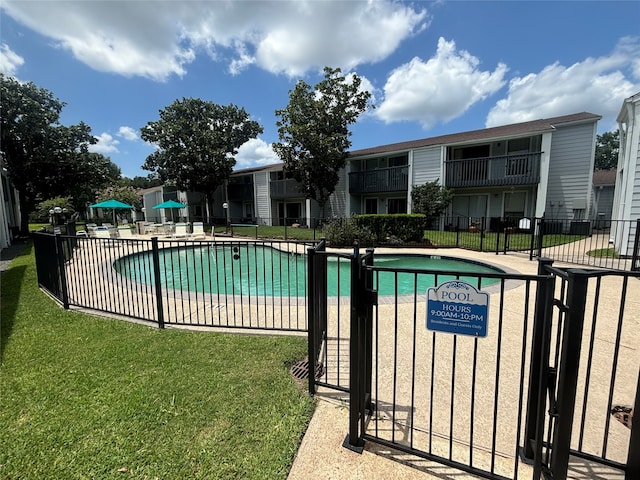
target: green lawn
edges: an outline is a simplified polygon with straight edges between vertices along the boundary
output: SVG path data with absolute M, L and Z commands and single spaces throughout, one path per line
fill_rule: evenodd
M 112 478 L 167 479 L 181 478 L 224 479 L 285 479 L 313 409 L 313 400 L 290 378 L 289 365 L 306 354 L 306 339 L 300 338 L 257 336 L 165 330 L 63 310 L 37 288 L 33 253 L 29 247 L 22 256 L 16 258 L 1 279 L 0 422 L 0 479 L 89 479 Z
M 496 251 L 496 242 L 498 242 L 498 250 L 502 251 L 504 247 L 505 235 L 501 233 L 498 240 L 498 234 L 493 232 L 484 232 L 484 239 L 481 233 L 440 231 L 436 230 L 425 231 L 424 238 L 429 240 L 435 246 L 443 246 L 447 247 L 454 246 L 476 250 L 480 250 L 481 242 L 483 251 Z M 514 233 L 509 235 L 508 251 L 524 251 L 531 249 L 531 235 L 527 233 Z M 548 234 L 543 236 L 543 247 L 551 247 L 581 240 L 586 237 L 577 235 L 557 234 Z

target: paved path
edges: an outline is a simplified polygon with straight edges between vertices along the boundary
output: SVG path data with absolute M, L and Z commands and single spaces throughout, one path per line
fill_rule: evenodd
M 341 446 L 348 431 L 348 417 L 347 398 L 342 394 L 322 390 L 317 396 L 318 406 L 303 441 L 289 476 L 289 480 L 304 480 L 312 478 L 344 480 L 359 479 L 447 479 L 454 480 L 478 478 L 437 463 L 424 460 L 367 442 L 362 456 Z M 480 261 L 527 274 L 536 274 L 537 262 L 528 261 L 528 255 L 518 254 L 499 255 L 452 249 L 425 250 L 420 248 L 420 253 L 467 258 Z M 631 376 L 629 382 L 619 378 L 614 402 L 623 399 L 633 399 L 640 357 L 640 346 L 631 338 L 623 339 L 622 349 L 630 349 L 632 355 L 626 359 L 631 363 L 621 370 Z M 572 457 L 569 474 L 570 479 L 623 480 L 624 475 L 617 471 Z M 605 321 L 615 322 L 618 317 L 618 305 L 604 299 L 609 298 L 620 299 L 620 284 L 615 282 L 603 282 L 598 317 L 601 323 Z M 629 279 L 627 303 L 627 321 L 632 331 L 640 325 L 640 279 Z M 626 456 L 625 447 L 629 432 L 614 423 L 609 430 L 615 434 L 609 436 L 609 452 L 618 448 L 621 452 L 622 462 Z M 506 292 L 508 313 L 518 309 L 518 296 L 522 296 L 522 286 Z M 595 360 L 592 375 L 607 378 L 611 361 L 610 356 L 601 361 Z M 596 335 L 596 345 L 601 347 L 613 344 L 615 339 L 615 327 Z M 606 405 L 608 386 L 599 392 L 590 393 L 589 406 Z M 602 428 L 590 426 L 585 433 L 585 443 L 601 441 Z M 513 456 L 504 455 L 496 460 L 496 471 L 500 470 L 503 460 L 507 469 L 513 467 Z M 517 397 L 519 383 L 515 382 L 500 392 L 502 396 Z M 531 467 L 520 463 L 518 478 L 527 479 L 532 477 Z M 476 430 L 486 434 L 491 432 L 491 427 L 478 424 Z M 520 353 L 519 343 L 514 343 L 511 351 L 516 359 Z M 468 425 L 469 419 L 462 418 L 460 423 Z M 414 406 L 416 413 L 421 407 L 418 401 Z M 376 253 L 385 253 L 385 249 L 376 249 Z M 404 316 L 401 305 L 398 317 Z M 448 398 L 447 391 L 440 393 Z M 585 344 L 583 354 L 588 350 Z M 509 357 L 508 348 L 504 354 Z M 578 389 L 584 388 L 582 382 Z M 556 261 L 557 266 L 564 265 Z

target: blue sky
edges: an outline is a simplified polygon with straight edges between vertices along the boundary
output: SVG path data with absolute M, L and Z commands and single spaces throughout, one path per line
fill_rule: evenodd
M 278 140 L 275 111 L 288 105 L 288 92 L 299 78 L 314 86 L 320 79 L 323 66 L 341 67 L 344 73 L 355 72 L 372 93 L 376 107 L 352 127 L 352 150 L 367 147 L 585 111 L 602 115 L 599 132 L 616 129 L 615 119 L 624 99 L 640 91 L 640 1 L 531 2 L 523 1 L 439 1 L 435 2 L 355 1 L 26 1 L 0 0 L 0 71 L 49 90 L 66 103 L 61 120 L 66 125 L 85 121 L 99 141 L 92 149 L 110 157 L 128 177 L 150 173 L 140 168 L 154 147 L 139 140 L 140 128 L 159 117 L 157 112 L 181 97 L 194 97 L 225 105 L 232 103 L 242 107 L 265 128 L 263 135 L 243 146 L 236 157 L 236 169 L 280 161 L 269 146 Z

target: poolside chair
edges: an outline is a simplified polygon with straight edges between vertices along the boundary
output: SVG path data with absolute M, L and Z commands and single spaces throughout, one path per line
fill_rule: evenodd
M 126 226 L 119 226 L 117 230 L 117 234 L 118 238 L 125 239 L 130 239 L 134 238 L 134 236 L 130 227 L 125 225 Z
M 194 222 L 193 225 L 191 237 L 193 238 L 201 236 L 201 237 L 206 238 L 206 233 L 205 235 L 204 229 L 203 222 Z
M 100 227 L 96 227 L 93 231 L 93 232 L 92 236 L 96 238 L 103 239 L 110 239 L 111 235 L 109 230 L 106 226 L 102 226 Z
M 186 223 L 177 223 L 176 222 L 175 227 L 173 234 L 173 238 L 187 238 L 189 235 L 188 228 L 188 224 Z

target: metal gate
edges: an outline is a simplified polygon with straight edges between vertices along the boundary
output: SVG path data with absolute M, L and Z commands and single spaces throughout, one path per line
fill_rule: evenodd
M 640 478 L 640 421 L 633 426 L 616 421 L 612 414 L 618 410 L 616 406 L 637 411 L 640 407 L 640 351 L 637 339 L 637 328 L 640 322 L 637 303 L 640 296 L 640 280 L 629 272 L 556 268 L 549 259 L 539 262 L 539 272 L 551 275 L 551 285 L 544 293 L 546 309 L 544 320 L 536 324 L 534 332 L 534 345 L 540 345 L 532 359 L 532 374 L 530 378 L 524 456 L 536 459 L 533 478 L 566 479 L 572 463 L 582 460 L 624 474 L 627 480 Z
M 565 479 L 572 466 L 571 454 L 626 473 L 626 479 L 639 478 L 640 428 L 628 431 L 608 414 L 617 401 L 625 401 L 638 409 L 639 349 L 626 347 L 621 336 L 640 318 L 627 298 L 638 299 L 638 280 L 629 273 L 554 268 L 549 260 L 540 262 L 538 275 L 495 273 L 484 274 L 410 269 L 392 269 L 374 265 L 373 250 L 361 254 L 356 246 L 351 261 L 349 372 L 349 430 L 344 446 L 360 452 L 369 441 L 483 477 L 495 479 L 542 478 Z M 433 276 L 436 284 L 457 278 L 491 294 L 488 335 L 482 338 L 426 330 L 426 292 L 419 288 L 422 276 Z M 619 299 L 599 301 L 604 280 L 621 281 Z M 613 339 L 601 339 L 598 321 L 608 333 L 612 322 L 598 320 L 602 315 L 610 316 L 611 308 L 616 309 Z M 382 281 L 396 284 L 396 293 L 379 297 L 377 291 Z M 416 288 L 410 295 L 397 291 L 398 282 L 412 282 Z M 614 345 L 613 351 L 597 351 L 606 342 Z M 610 366 L 610 377 L 600 371 L 605 364 Z M 615 381 L 624 376 L 625 389 Z

